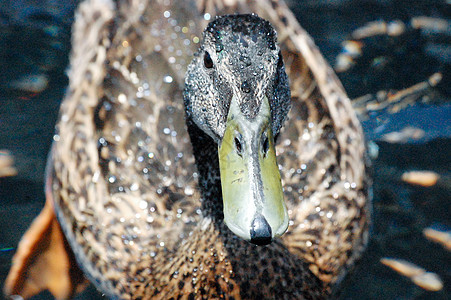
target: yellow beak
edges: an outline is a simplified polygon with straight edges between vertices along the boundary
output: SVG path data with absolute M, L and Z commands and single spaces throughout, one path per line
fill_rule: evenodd
M 225 133 L 219 148 L 219 160 L 223 200 L 224 219 L 229 229 L 238 236 L 255 244 L 269 244 L 274 237 L 282 235 L 288 228 L 288 214 L 283 198 L 283 194 L 279 170 L 277 164 L 271 124 L 271 114 L 268 100 L 265 96 L 259 114 L 252 120 L 247 119 L 241 112 L 238 106 L 238 101 L 233 97 L 229 111 Z

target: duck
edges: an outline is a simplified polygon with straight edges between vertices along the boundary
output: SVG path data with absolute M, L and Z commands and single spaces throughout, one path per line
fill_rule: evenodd
M 4 289 L 5 294 L 28 298 L 47 289 L 58 299 L 69 299 L 91 283 L 110 299 L 254 299 L 258 297 L 285 299 L 323 299 L 335 294 L 343 280 L 356 263 L 367 245 L 371 211 L 371 180 L 362 129 L 344 89 L 312 40 L 282 1 L 164 1 L 155 4 L 145 1 L 115 2 L 108 0 L 86 0 L 79 5 L 74 24 L 68 89 L 61 107 L 46 171 L 46 204 L 19 243 Z

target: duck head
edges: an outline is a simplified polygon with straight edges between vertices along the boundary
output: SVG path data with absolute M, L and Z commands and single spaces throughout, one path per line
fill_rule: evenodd
M 280 175 L 276 159 L 274 138 L 279 132 L 287 116 L 290 106 L 290 89 L 275 31 L 271 24 L 255 15 L 227 15 L 216 19 L 210 23 L 204 32 L 202 43 L 187 71 L 184 94 L 187 117 L 218 144 L 218 152 L 223 202 L 224 221 L 230 230 L 238 236 L 255 244 L 268 244 L 276 237 L 282 235 L 288 227 L 288 213 L 284 202 Z

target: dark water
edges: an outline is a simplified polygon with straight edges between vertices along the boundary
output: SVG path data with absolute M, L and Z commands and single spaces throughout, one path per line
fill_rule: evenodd
M 401 89 L 425 80 L 435 72 L 442 72 L 444 77 L 441 84 L 431 92 L 432 102 L 416 104 L 394 115 L 384 111 L 373 113 L 363 124 L 368 139 L 374 141 L 379 149 L 379 155 L 374 161 L 374 216 L 371 243 L 359 266 L 346 283 L 341 294 L 341 299 L 451 299 L 451 254 L 439 245 L 426 240 L 421 233 L 423 229 L 430 226 L 444 230 L 451 230 L 450 178 L 451 174 L 451 116 L 450 91 L 451 38 L 449 33 L 442 36 L 437 34 L 425 35 L 413 30 L 398 40 L 380 38 L 366 41 L 367 54 L 360 59 L 355 67 L 339 75 L 351 98 L 385 89 Z M 0 286 L 4 281 L 16 246 L 21 236 L 44 204 L 43 181 L 45 161 L 51 141 L 58 109 L 68 81 L 65 74 L 70 46 L 70 32 L 74 3 L 67 1 L 1 1 L 0 9 L 0 149 L 7 149 L 14 155 L 18 176 L 0 179 Z M 334 66 L 336 57 L 342 50 L 341 43 L 352 31 L 370 21 L 379 20 L 400 20 L 407 23 L 414 16 L 430 16 L 450 19 L 451 5 L 443 1 L 331 1 L 305 1 L 299 4 L 291 0 L 291 6 L 301 23 L 311 34 L 329 62 Z M 440 292 L 427 292 L 378 262 L 383 257 L 392 257 L 405 259 L 439 275 L 445 284 Z M 444 179 L 436 186 L 428 188 L 409 185 L 400 180 L 401 173 L 412 170 L 429 170 L 437 172 Z M 400 130 L 410 126 L 423 131 L 421 139 L 390 143 L 384 141 L 384 134 Z M 101 297 L 92 289 L 78 298 L 87 299 Z M 383 58 L 384 64 L 373 64 L 378 56 Z M 49 299 L 49 294 L 43 294 L 36 299 Z

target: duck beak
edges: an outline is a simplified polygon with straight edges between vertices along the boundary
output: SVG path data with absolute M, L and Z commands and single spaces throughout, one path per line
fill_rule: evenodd
M 219 160 L 222 190 L 224 219 L 229 229 L 238 236 L 253 243 L 261 245 L 269 244 L 274 237 L 282 235 L 288 229 L 288 213 L 284 202 L 280 175 L 276 159 L 275 149 L 271 123 L 271 114 L 268 99 L 264 98 L 259 114 L 252 120 L 247 119 L 242 113 L 234 96 L 231 102 L 224 136 L 219 146 Z

